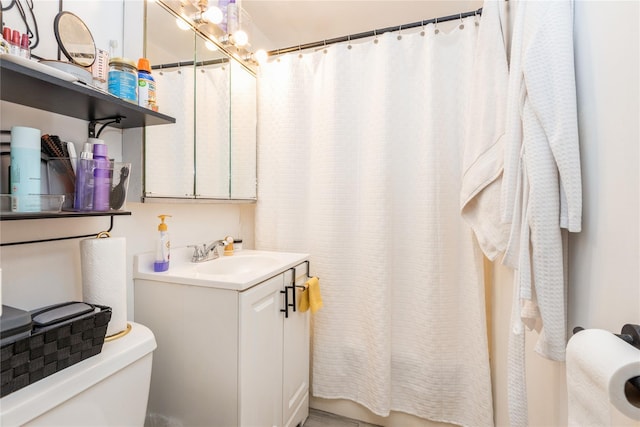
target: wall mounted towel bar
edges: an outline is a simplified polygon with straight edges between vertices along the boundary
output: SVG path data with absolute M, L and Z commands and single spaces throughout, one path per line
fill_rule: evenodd
M 296 268 L 300 267 L 303 263 L 302 263 L 290 268 L 291 274 L 291 283 L 285 287 L 285 289 L 279 292 L 284 294 L 285 301 L 284 304 L 284 308 L 279 311 L 286 313 L 285 314 L 285 318 L 289 318 L 289 308 L 292 308 L 292 312 L 296 312 L 296 294 L 295 289 L 297 288 L 306 289 L 306 285 L 298 285 L 295 283 L 296 279 Z M 311 278 L 310 269 L 310 262 L 311 261 L 307 260 L 303 262 L 306 263 L 306 274 L 307 278 Z M 292 292 L 291 301 L 289 295 L 289 289 Z

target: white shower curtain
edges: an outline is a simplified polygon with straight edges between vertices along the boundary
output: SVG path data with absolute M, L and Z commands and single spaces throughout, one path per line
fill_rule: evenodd
M 311 274 L 320 276 L 324 308 L 314 315 L 312 358 L 312 395 L 325 398 L 351 399 L 383 417 L 396 410 L 429 419 L 469 426 L 493 425 L 483 280 L 483 259 L 469 227 L 461 219 L 458 204 L 461 180 L 461 155 L 466 103 L 477 30 L 471 18 L 462 29 L 436 34 L 432 25 L 425 27 L 425 34 L 385 34 L 363 43 L 333 45 L 319 51 L 288 54 L 261 67 L 259 78 L 259 191 L 256 215 L 256 246 L 260 249 L 310 252 Z

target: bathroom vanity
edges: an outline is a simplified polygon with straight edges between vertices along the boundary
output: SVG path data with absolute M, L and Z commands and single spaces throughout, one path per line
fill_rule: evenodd
M 200 263 L 190 263 L 192 249 L 173 249 L 169 272 L 153 273 L 153 253 L 137 255 L 134 262 L 135 320 L 148 326 L 155 334 L 158 344 L 154 357 L 148 410 L 149 416 L 161 424 L 175 422 L 179 425 L 234 426 L 301 426 L 308 414 L 309 364 L 309 314 L 300 312 L 297 308 L 301 292 L 293 284 L 302 286 L 308 277 L 308 255 L 302 254 L 244 250 L 230 256 Z

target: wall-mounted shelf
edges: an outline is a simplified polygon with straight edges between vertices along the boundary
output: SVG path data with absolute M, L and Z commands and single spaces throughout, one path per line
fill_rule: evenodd
M 116 117 L 121 117 L 120 123 L 112 123 L 113 127 L 124 129 L 156 125 L 175 123 L 175 118 L 139 106 L 122 100 L 110 94 L 76 82 L 69 82 L 48 74 L 6 60 L 0 62 L 0 100 L 7 101 L 88 121 L 96 121 Z
M 96 212 L 91 211 L 87 212 L 65 211 L 59 212 L 4 212 L 0 213 L 0 221 L 19 220 L 40 219 L 63 218 L 93 217 L 104 216 L 130 216 L 132 212 L 126 211 L 118 211 Z
M 110 232 L 113 227 L 113 216 L 129 216 L 132 212 L 124 211 L 94 212 L 81 212 L 64 211 L 56 213 L 43 212 L 25 213 L 0 213 L 0 221 L 17 220 L 45 219 L 58 218 L 102 217 L 110 216 L 110 226 L 107 230 L 102 229 L 95 233 L 60 237 L 34 240 L 9 242 L 1 242 L 0 246 L 9 246 L 36 243 L 65 240 L 80 238 L 85 238 L 95 236 L 100 232 L 105 231 Z

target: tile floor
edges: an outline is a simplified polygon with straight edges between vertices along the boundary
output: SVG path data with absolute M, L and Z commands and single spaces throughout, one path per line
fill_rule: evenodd
M 303 427 L 381 427 L 372 424 L 348 418 L 322 411 L 310 408 L 309 415 Z

